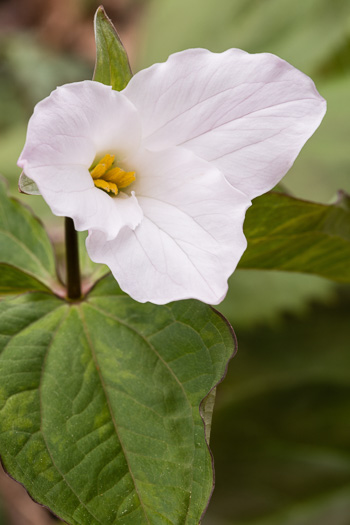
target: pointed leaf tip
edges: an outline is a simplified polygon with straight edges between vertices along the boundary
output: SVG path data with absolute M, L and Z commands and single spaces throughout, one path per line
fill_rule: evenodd
M 96 12 L 94 20 L 94 26 L 96 45 L 96 60 L 93 80 L 109 85 L 115 90 L 120 91 L 125 88 L 132 76 L 131 70 L 127 54 L 118 34 L 112 22 L 107 15 L 103 7 L 101 5 Z

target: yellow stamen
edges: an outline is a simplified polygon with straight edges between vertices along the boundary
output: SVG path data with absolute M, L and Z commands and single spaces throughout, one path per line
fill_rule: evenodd
M 106 154 L 91 171 L 91 175 L 94 180 L 100 178 L 110 169 L 113 164 L 115 159 L 115 155 Z
M 115 157 L 114 155 L 106 154 L 94 167 L 90 168 L 90 173 L 94 181 L 95 186 L 109 193 L 118 194 L 119 189 L 127 187 L 136 180 L 135 173 L 134 171 L 127 172 L 121 168 L 117 167 L 112 167 L 114 162 Z
M 117 184 L 118 188 L 123 188 L 128 186 L 133 182 L 134 182 L 136 178 L 135 176 L 135 172 L 126 172 L 120 168 L 118 167 L 114 167 L 116 168 L 111 169 L 105 174 L 104 179 L 113 182 Z
M 104 190 L 108 192 L 108 193 L 111 192 L 115 194 L 116 196 L 118 193 L 118 189 L 117 185 L 111 182 L 108 182 L 102 179 L 95 179 L 94 182 L 95 186 Z

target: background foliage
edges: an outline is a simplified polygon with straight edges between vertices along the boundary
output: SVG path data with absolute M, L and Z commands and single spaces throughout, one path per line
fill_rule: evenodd
M 212 432 L 212 447 L 216 462 L 217 487 L 204 525 L 327 525 L 347 525 L 349 521 L 350 470 L 349 459 L 350 447 L 348 417 L 350 406 L 349 337 L 350 287 L 313 276 L 241 269 L 231 279 L 230 293 L 220 309 L 229 316 L 238 336 L 239 352 L 231 364 L 228 376 L 219 390 Z M 122 0 L 105 2 L 106 10 L 114 21 L 129 52 L 133 70 L 167 58 L 168 54 L 189 47 L 206 47 L 218 52 L 230 47 L 240 47 L 251 52 L 267 51 L 278 54 L 312 77 L 328 103 L 328 112 L 320 128 L 304 149 L 283 183 L 288 192 L 298 197 L 329 204 L 334 201 L 338 188 L 350 192 L 348 140 L 350 133 L 350 4 L 347 0 L 233 0 Z M 0 172 L 8 178 L 12 193 L 17 195 L 16 186 L 19 172 L 15 164 L 24 141 L 26 125 L 35 103 L 61 83 L 92 77 L 94 54 L 92 18 L 98 3 L 92 0 L 33 2 L 30 8 L 24 0 L 1 3 Z M 19 197 L 49 224 L 52 238 L 60 240 L 61 222 L 49 213 L 41 197 Z M 6 525 L 13 523 L 8 514 L 1 518 Z

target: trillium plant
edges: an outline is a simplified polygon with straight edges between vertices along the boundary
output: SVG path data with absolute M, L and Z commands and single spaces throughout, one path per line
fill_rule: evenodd
M 274 188 L 291 166 L 300 150 L 319 125 L 327 107 L 311 79 L 273 54 L 250 54 L 234 48 L 218 54 L 202 49 L 191 49 L 171 55 L 165 63 L 156 64 L 132 76 L 126 53 L 102 7 L 98 9 L 95 20 L 97 55 L 94 79 L 63 85 L 36 106 L 28 125 L 27 139 L 17 165 L 23 170 L 19 183 L 21 192 L 42 195 L 54 214 L 66 218 L 66 279 L 63 285 L 56 276 L 54 256 L 45 230 L 26 208 L 7 196 L 2 186 L 1 291 L 6 300 L 0 301 L 0 453 L 5 470 L 26 487 L 31 497 L 70 525 L 110 524 L 199 525 L 213 490 L 213 464 L 209 446 L 210 425 L 216 384 L 221 381 L 235 349 L 235 337 L 229 323 L 209 305 L 218 305 L 227 294 L 228 280 L 248 246 L 243 230 L 245 215 L 254 198 Z M 86 251 L 101 279 L 84 278 L 81 286 L 77 232 L 87 231 Z

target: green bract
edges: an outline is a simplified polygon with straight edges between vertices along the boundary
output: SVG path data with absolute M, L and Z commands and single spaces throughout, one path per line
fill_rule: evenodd
M 102 7 L 99 7 L 96 13 L 94 22 L 95 28 L 96 52 L 96 61 L 93 79 L 104 84 L 112 86 L 113 89 L 120 91 L 125 88 L 132 76 L 132 74 L 127 55 L 123 45 L 113 25 Z

